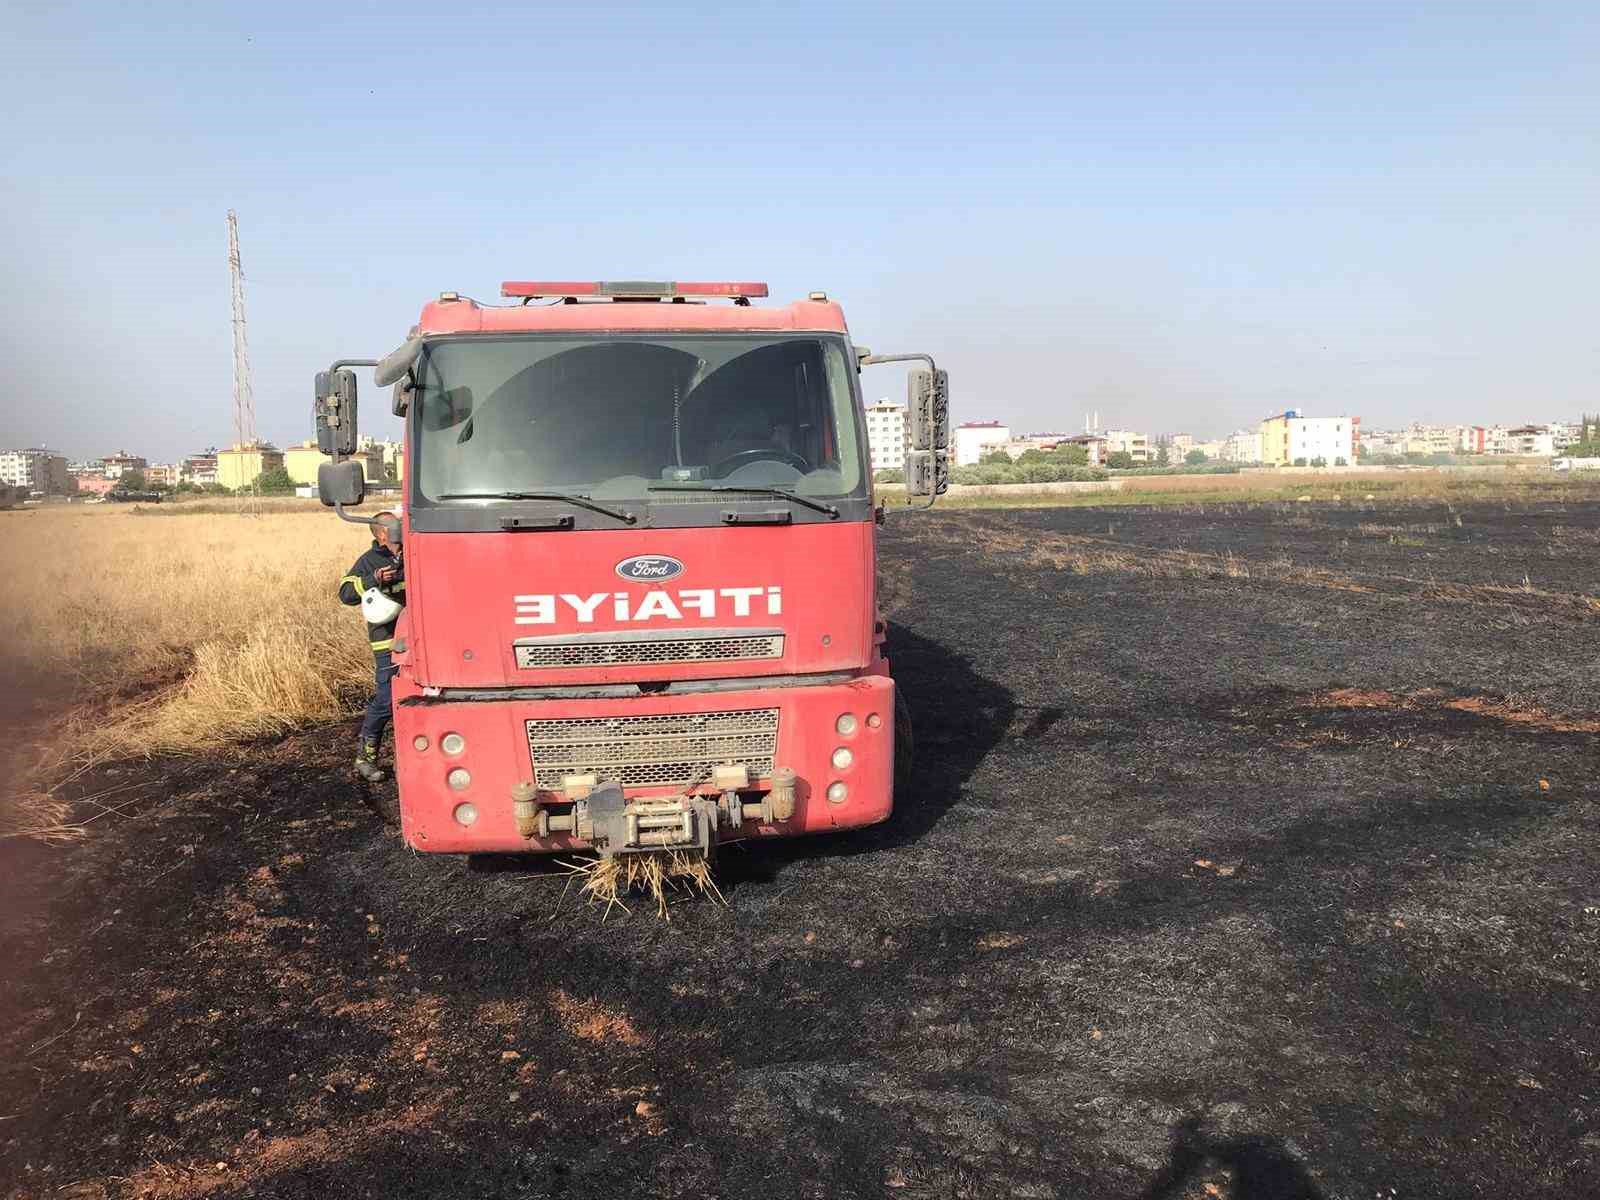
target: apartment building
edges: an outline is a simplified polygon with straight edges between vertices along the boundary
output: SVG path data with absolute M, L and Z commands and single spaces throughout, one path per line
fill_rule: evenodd
M 866 408 L 868 441 L 872 471 L 903 470 L 908 446 L 907 406 L 884 398 Z
M 125 450 L 119 450 L 112 454 L 106 455 L 102 460 L 104 473 L 107 478 L 116 479 L 131 471 L 144 471 L 149 465 L 146 457 L 131 454 Z
M 28 493 L 51 495 L 67 494 L 74 490 L 74 482 L 68 472 L 68 461 L 65 456 L 55 454 L 42 447 L 0 451 L 0 484 L 6 484 Z
M 1127 452 L 1136 464 L 1148 464 L 1152 459 L 1150 440 L 1147 434 L 1128 430 L 1114 430 L 1102 430 L 1100 434 L 1105 440 L 1104 448 L 1107 455 Z
M 219 451 L 217 455 L 216 481 L 223 486 L 234 490 L 249 486 L 264 472 L 282 468 L 284 464 L 284 453 L 270 444 L 260 443 L 236 443 L 227 450 Z
M 1266 418 L 1260 423 L 1261 461 L 1266 464 L 1284 466 L 1319 462 L 1327 466 L 1347 465 L 1354 461 L 1359 419 L 1345 416 L 1306 418 L 1300 410 L 1293 409 Z
M 952 452 L 954 464 L 958 466 L 976 465 L 987 451 L 1011 440 L 1010 427 L 997 421 L 964 422 L 954 429 L 952 439 Z
M 320 450 L 316 441 L 307 439 L 298 445 L 287 448 L 282 453 L 282 464 L 293 483 L 313 486 L 317 481 L 318 468 L 324 463 L 331 462 L 331 457 Z M 364 478 L 368 484 L 384 481 L 385 476 L 383 443 L 368 438 L 349 459 L 361 463 Z

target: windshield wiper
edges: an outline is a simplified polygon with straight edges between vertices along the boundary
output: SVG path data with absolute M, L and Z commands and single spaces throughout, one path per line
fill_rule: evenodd
M 723 485 L 704 487 L 687 484 L 649 485 L 646 490 L 653 492 L 664 491 L 692 491 L 699 492 L 772 495 L 797 503 L 835 518 L 839 517 L 839 510 L 836 506 L 815 500 L 786 489 L 770 486 Z
M 634 513 L 610 507 L 593 501 L 588 495 L 551 491 L 500 491 L 441 494 L 440 500 L 478 499 L 566 501 L 586 509 L 610 516 L 632 526 L 638 519 Z

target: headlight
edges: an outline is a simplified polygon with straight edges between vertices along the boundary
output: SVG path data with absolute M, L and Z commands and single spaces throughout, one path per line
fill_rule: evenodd
M 458 733 L 451 732 L 445 734 L 440 741 L 440 748 L 446 755 L 455 756 L 461 754 L 465 748 L 464 737 Z
M 839 716 L 836 722 L 836 731 L 841 736 L 847 737 L 853 735 L 857 728 L 857 720 L 854 715 L 846 713 Z
M 841 803 L 848 797 L 848 790 L 845 784 L 839 780 L 829 786 L 826 793 L 827 799 L 834 804 Z
M 476 807 L 470 802 L 460 804 L 455 807 L 453 815 L 455 820 L 462 826 L 471 826 L 477 819 Z
M 450 771 L 447 776 L 446 782 L 451 789 L 459 791 L 465 790 L 471 784 L 471 778 L 469 773 L 466 769 L 458 767 Z
M 847 769 L 852 765 L 853 759 L 852 753 L 848 748 L 840 747 L 832 753 L 831 762 L 835 769 L 842 771 Z

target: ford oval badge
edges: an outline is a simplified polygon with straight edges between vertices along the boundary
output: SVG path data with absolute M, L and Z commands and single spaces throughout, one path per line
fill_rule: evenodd
M 675 578 L 684 571 L 684 564 L 676 558 L 659 555 L 641 555 L 627 558 L 616 564 L 615 571 L 618 576 L 627 581 L 645 583 L 666 581 Z

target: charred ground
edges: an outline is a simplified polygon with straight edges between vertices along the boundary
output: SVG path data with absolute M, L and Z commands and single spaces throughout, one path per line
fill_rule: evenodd
M 1597 508 L 1281 506 L 1193 511 L 1047 510 L 896 517 L 882 539 L 895 671 L 908 690 L 919 748 L 911 801 L 869 833 L 725 853 L 720 870 L 729 903 L 683 902 L 666 925 L 644 912 L 603 922 L 547 870 L 482 871 L 409 853 L 384 819 L 390 798 L 355 788 L 343 769 L 350 730 L 330 727 L 246 750 L 238 761 L 123 764 L 77 786 L 125 806 L 75 849 L 0 849 L 0 1186 L 14 1196 L 1155 1196 L 1587 1195 L 1600 1171 L 1600 1046 L 1595 989 L 1600 933 L 1600 790 L 1594 785 Z

